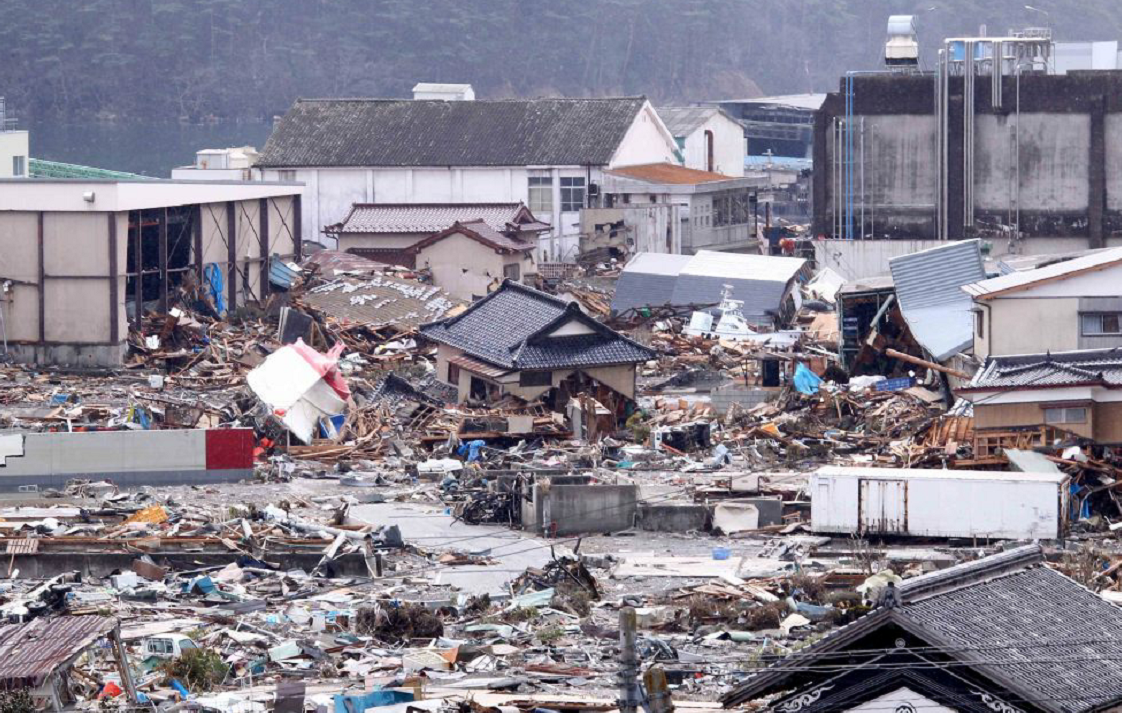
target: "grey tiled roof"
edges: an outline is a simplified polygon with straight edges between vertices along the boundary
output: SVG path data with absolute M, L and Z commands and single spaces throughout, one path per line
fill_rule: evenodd
M 798 653 L 753 676 L 721 698 L 727 707 L 791 687 L 792 678 L 811 665 L 817 655 L 834 655 L 882 626 L 898 623 L 985 676 L 990 676 L 1014 690 L 1021 699 L 1043 703 L 1040 708 L 1063 713 L 1082 713 L 1122 700 L 1122 610 L 1069 578 L 1043 565 L 1040 547 L 1033 544 L 905 581 L 900 588 L 901 605 L 891 608 L 881 608 L 846 626 L 841 627 Z M 799 686 L 812 686 L 804 680 Z
M 1000 356 L 992 356 L 988 358 L 983 368 L 977 372 L 969 385 L 969 389 L 1014 389 L 1018 388 L 1099 384 L 1107 386 L 1122 386 L 1122 349 L 1107 349 L 1085 350 L 1047 354 Z
M 458 316 L 421 326 L 421 334 L 433 340 L 457 348 L 477 359 L 509 369 L 545 369 L 600 366 L 643 362 L 654 357 L 652 351 L 609 329 L 582 313 L 575 302 L 569 302 L 511 281 L 505 281 L 500 289 L 474 304 Z M 590 334 L 550 337 L 546 335 L 571 319 L 593 330 Z
M 411 204 L 372 204 L 360 203 L 353 205 L 349 215 L 330 232 L 355 233 L 416 233 L 431 234 L 444 230 L 454 223 L 482 220 L 495 230 L 502 230 L 510 223 L 515 221 L 522 209 L 521 203 Z
M 993 669 L 1029 693 L 1026 698 L 1050 699 L 1059 710 L 1079 713 L 1122 698 L 1122 610 L 1061 574 L 1041 565 L 904 605 L 906 616 L 950 643 L 971 650 L 966 657 L 997 664 Z
M 469 166 L 608 165 L 646 99 L 642 97 L 594 99 L 548 99 L 485 101 L 454 101 L 345 99 L 299 100 L 277 124 L 259 158 L 259 167 L 404 166 Z

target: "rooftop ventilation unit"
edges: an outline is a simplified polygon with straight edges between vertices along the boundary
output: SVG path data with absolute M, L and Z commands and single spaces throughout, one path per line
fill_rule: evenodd
M 885 45 L 885 64 L 892 67 L 917 67 L 919 62 L 919 52 L 914 15 L 894 15 L 889 17 L 887 28 L 888 39 Z

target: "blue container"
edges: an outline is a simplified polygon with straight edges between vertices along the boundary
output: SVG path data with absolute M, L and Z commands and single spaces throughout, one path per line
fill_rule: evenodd
M 730 558 L 731 552 L 729 548 L 719 547 L 712 550 L 712 558 L 715 560 L 727 560 Z

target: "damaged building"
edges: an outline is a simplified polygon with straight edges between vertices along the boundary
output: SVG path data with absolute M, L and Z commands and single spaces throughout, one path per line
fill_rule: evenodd
M 508 280 L 495 292 L 472 305 L 460 315 L 422 326 L 419 334 L 439 345 L 436 363 L 438 378 L 458 387 L 458 400 L 490 402 L 509 394 L 530 401 L 549 393 L 548 402 L 559 411 L 573 398 L 584 393 L 592 396 L 618 419 L 625 416 L 627 404 L 635 398 L 636 365 L 653 358 L 654 352 L 585 315 L 576 302 L 569 302 Z
M 301 184 L 133 180 L 77 180 L 15 179 L 0 183 L 0 304 L 3 313 L 0 328 L 9 354 L 18 361 L 89 366 L 121 365 L 130 329 L 140 329 L 147 308 L 168 312 L 170 298 L 179 290 L 208 293 L 216 309 L 223 313 L 253 302 L 263 302 L 271 292 L 270 267 L 277 261 L 299 260 L 301 248 Z

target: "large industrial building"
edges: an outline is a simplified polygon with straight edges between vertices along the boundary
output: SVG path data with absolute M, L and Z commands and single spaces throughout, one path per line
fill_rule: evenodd
M 814 230 L 817 235 L 845 239 L 920 239 L 1003 238 L 1031 253 L 1111 246 L 1122 228 L 1122 70 L 1078 69 L 1079 46 L 1053 43 L 1049 32 L 1029 30 L 1012 36 L 950 39 L 944 42 L 934 72 L 896 67 L 874 73 L 852 73 L 842 79 L 839 92 L 828 94 L 817 115 L 814 132 Z

